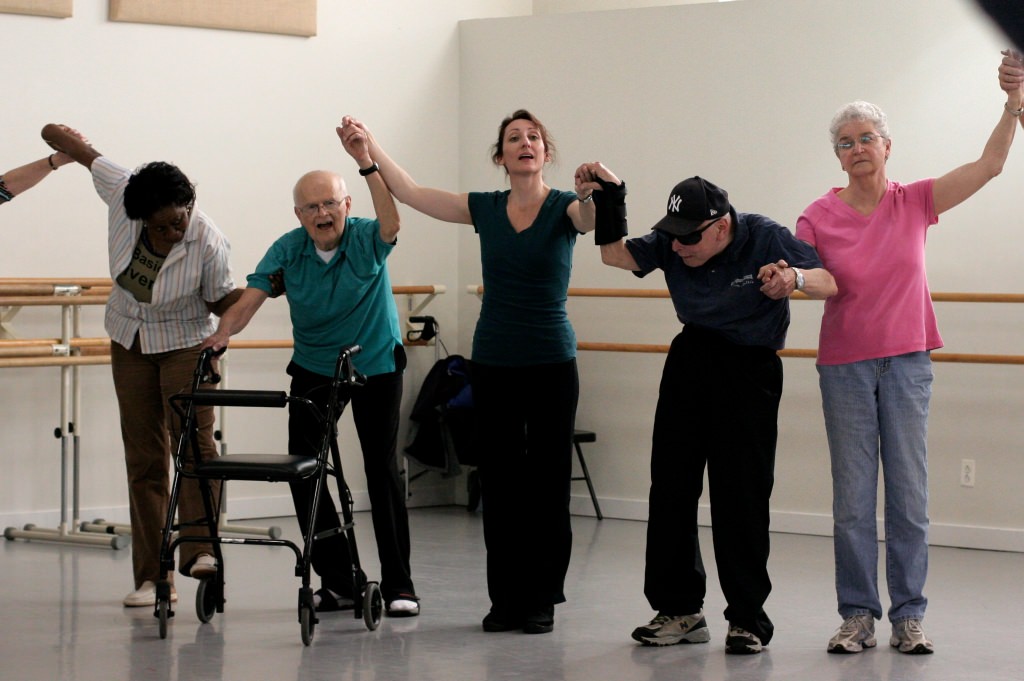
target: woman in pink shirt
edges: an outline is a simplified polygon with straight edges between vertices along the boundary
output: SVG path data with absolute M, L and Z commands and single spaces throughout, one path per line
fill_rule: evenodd
M 878 547 L 876 525 L 876 497 L 880 461 L 884 471 L 887 577 L 892 627 L 890 645 L 904 653 L 927 654 L 935 649 L 920 627 L 928 601 L 922 592 L 927 575 L 928 547 L 926 436 L 932 377 L 930 351 L 942 346 L 926 278 L 925 234 L 942 213 L 969 198 L 1002 170 L 1024 102 L 1022 84 L 1001 78 L 1008 99 L 980 158 L 940 177 L 904 184 L 886 178 L 886 162 L 893 148 L 885 114 L 875 105 L 860 100 L 841 107 L 829 125 L 834 151 L 848 177 L 848 186 L 834 188 L 809 206 L 797 222 L 797 236 L 815 246 L 825 267 L 835 276 L 839 293 L 825 302 L 817 364 L 832 467 L 835 562 L 838 611 L 845 621 L 826 647 L 831 653 L 856 653 L 876 645 L 873 620 L 883 617 L 877 584 Z

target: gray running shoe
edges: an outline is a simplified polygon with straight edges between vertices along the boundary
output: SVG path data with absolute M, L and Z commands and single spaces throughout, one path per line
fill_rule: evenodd
M 702 610 L 694 614 L 683 616 L 673 616 L 660 613 L 645 626 L 637 627 L 631 634 L 633 639 L 647 646 L 665 646 L 683 643 L 702 643 L 710 641 L 710 634 Z
M 919 619 L 908 619 L 893 623 L 893 629 L 889 644 L 904 654 L 934 654 L 934 644 L 925 636 Z
M 763 648 L 761 641 L 758 636 L 740 627 L 729 624 L 730 625 L 726 639 L 726 654 L 756 654 L 762 652 Z
M 846 618 L 839 629 L 829 641 L 827 649 L 828 653 L 845 654 L 861 653 L 865 648 L 874 648 L 877 643 L 875 636 L 874 617 L 870 614 L 858 614 Z

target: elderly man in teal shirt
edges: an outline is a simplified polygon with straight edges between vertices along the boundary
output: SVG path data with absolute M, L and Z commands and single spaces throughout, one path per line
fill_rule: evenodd
M 358 129 L 343 136 L 341 126 L 336 130 L 345 149 L 356 161 L 367 182 L 377 219 L 350 217 L 351 200 L 342 177 L 330 171 L 311 171 L 300 178 L 294 189 L 295 213 L 302 226 L 286 233 L 273 243 L 258 265 L 239 301 L 224 314 L 217 330 L 203 345 L 217 350 L 228 347 L 230 336 L 243 330 L 266 299 L 286 290 L 295 347 L 286 372 L 291 376 L 291 394 L 309 397 L 320 407 L 324 404 L 340 346 L 356 342 L 364 349 L 354 360 L 357 369 L 367 377 L 366 385 L 342 395 L 345 404 L 350 400 L 362 450 L 374 529 L 382 571 L 381 588 L 389 616 L 415 616 L 420 612 L 411 577 L 409 525 L 397 460 L 397 436 L 405 359 L 396 307 L 385 262 L 396 243 L 401 221 L 389 190 L 371 159 L 364 136 Z M 353 594 L 349 551 L 344 536 L 336 534 L 319 541 L 313 556 L 313 567 L 323 582 L 314 599 L 320 612 L 349 608 L 361 594 Z M 316 454 L 318 427 L 305 409 L 297 408 L 289 412 L 289 454 L 310 456 Z M 311 530 L 306 525 L 313 484 L 293 484 L 292 495 L 304 536 Z M 313 530 L 316 535 L 339 525 L 337 510 L 329 494 L 323 497 Z

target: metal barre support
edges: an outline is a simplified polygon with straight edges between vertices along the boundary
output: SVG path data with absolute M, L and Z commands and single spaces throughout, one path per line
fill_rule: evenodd
M 56 436 L 61 439 L 61 520 L 57 529 L 39 528 L 30 523 L 20 530 L 11 526 L 4 530 L 5 538 L 49 541 L 120 549 L 129 545 L 131 528 L 128 524 L 107 522 L 100 518 L 87 523 L 79 520 L 80 435 L 78 431 L 80 398 L 78 366 L 109 364 L 109 339 L 83 339 L 78 337 L 78 316 L 81 305 L 105 305 L 113 282 L 106 278 L 0 278 L 0 338 L 7 342 L 0 345 L 0 368 L 58 366 L 61 374 L 61 423 Z M 60 339 L 17 340 L 5 327 L 21 307 L 61 306 L 62 310 L 62 333 Z M 408 296 L 414 313 L 420 312 L 438 295 L 447 292 L 444 285 L 392 286 L 392 294 Z M 260 528 L 226 523 L 227 500 L 225 496 L 219 519 L 219 528 L 226 533 L 267 535 L 274 540 L 282 535 L 279 527 Z M 234 347 L 291 347 L 291 341 L 236 341 Z M 411 303 L 412 295 L 427 296 L 413 310 Z M 95 354 L 82 354 L 84 348 L 95 349 Z M 222 441 L 222 452 L 226 451 L 226 444 Z M 223 408 L 220 415 L 223 427 Z

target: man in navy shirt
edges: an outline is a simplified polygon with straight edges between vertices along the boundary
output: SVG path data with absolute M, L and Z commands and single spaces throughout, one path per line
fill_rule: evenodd
M 728 604 L 724 614 L 729 623 L 726 653 L 759 653 L 772 637 L 773 625 L 762 607 L 772 587 L 766 570 L 769 551 L 769 499 L 773 485 L 778 412 L 783 380 L 782 363 L 776 352 L 783 347 L 790 319 L 788 296 L 796 289 L 815 299 L 836 294 L 836 284 L 810 245 L 796 239 L 789 229 L 761 215 L 736 213 L 724 190 L 697 176 L 676 184 L 668 200 L 667 215 L 642 237 L 624 240 L 624 209 L 617 226 L 607 228 L 599 201 L 596 239 L 605 264 L 629 270 L 640 278 L 657 269 L 663 271 L 682 331 L 672 342 L 663 371 L 654 425 L 644 594 L 657 615 L 649 624 L 636 628 L 631 637 L 645 645 L 707 642 L 710 637 L 702 610 L 707 585 L 697 535 L 697 513 L 706 465 L 710 490 L 713 538 L 721 586 Z

